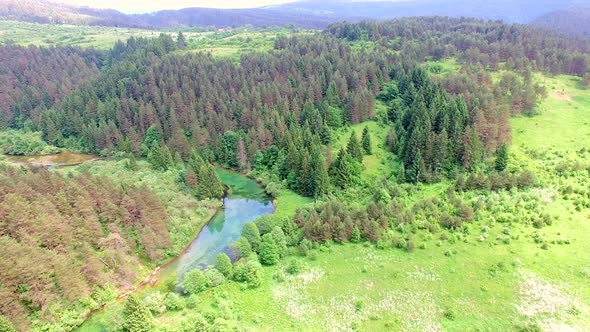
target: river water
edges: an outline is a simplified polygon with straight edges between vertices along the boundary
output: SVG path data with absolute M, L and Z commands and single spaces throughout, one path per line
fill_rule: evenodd
M 202 269 L 214 264 L 219 253 L 228 253 L 231 258 L 230 245 L 240 237 L 243 226 L 248 223 L 265 214 L 270 214 L 274 212 L 275 208 L 270 197 L 265 193 L 263 188 L 255 181 L 237 173 L 221 169 L 216 170 L 223 183 L 229 187 L 228 194 L 224 199 L 224 206 L 215 216 L 201 231 L 182 255 L 163 268 L 159 273 L 158 280 L 166 279 L 175 274 L 179 284 L 186 273 L 196 268 Z

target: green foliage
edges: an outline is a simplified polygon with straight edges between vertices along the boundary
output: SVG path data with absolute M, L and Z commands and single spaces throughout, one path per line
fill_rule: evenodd
M 259 255 L 261 263 L 265 265 L 273 265 L 277 263 L 280 257 L 279 249 L 274 238 L 272 234 L 266 234 L 262 236 L 262 241 L 260 247 L 260 253 Z
M 247 238 L 243 236 L 242 236 L 231 245 L 232 249 L 236 254 L 239 258 L 246 257 L 250 256 L 253 252 L 252 246 L 251 245 Z
M 124 320 L 123 327 L 123 331 L 134 332 L 143 332 L 152 331 L 154 328 L 154 323 L 153 318 L 149 310 L 136 296 L 132 294 L 127 299 L 125 303 L 125 307 L 123 313 Z
M 40 132 L 27 132 L 9 129 L 9 130 L 0 131 L 0 153 L 10 155 L 26 155 L 47 154 L 59 152 L 58 148 L 48 145 L 42 138 Z
M 362 149 L 355 132 L 353 131 L 351 134 L 349 141 L 347 145 L 347 153 L 352 157 L 357 160 L 357 161 L 362 162 L 363 158 L 363 154 Z
M 182 310 L 186 307 L 186 303 L 184 299 L 177 294 L 175 293 L 167 293 L 164 301 L 166 309 L 170 311 L 177 311 Z
M 194 196 L 200 199 L 211 198 L 209 199 L 219 198 L 224 195 L 224 187 L 219 177 L 214 170 L 213 167 L 200 156 L 194 152 L 193 152 L 191 157 L 187 164 L 186 171 L 183 177 L 185 185 L 190 189 Z
M 259 252 L 261 242 L 261 238 L 259 230 L 255 222 L 250 222 L 245 224 L 242 230 L 242 237 L 243 237 L 248 240 L 249 243 L 251 247 L 254 252 Z
M 334 185 L 342 189 L 352 186 L 360 182 L 360 176 L 362 168 L 362 165 L 345 150 L 341 149 L 336 160 L 334 162 L 331 167 L 331 174 Z
M 231 261 L 228 255 L 224 253 L 221 253 L 217 256 L 216 261 L 214 267 L 220 272 L 227 278 L 231 278 L 232 274 L 233 266 Z
M 182 318 L 179 328 L 179 332 L 204 332 L 209 331 L 210 325 L 208 321 L 200 313 L 193 311 L 189 311 L 186 316 Z
M 361 143 L 365 154 L 370 155 L 372 154 L 371 136 L 368 127 L 364 127 L 362 134 Z
M 207 285 L 207 280 L 203 272 L 199 269 L 195 269 L 185 274 L 184 279 L 182 285 L 186 293 L 191 294 L 196 294 L 201 292 L 206 289 Z
M 361 240 L 361 234 L 359 229 L 358 226 L 355 225 L 352 230 L 351 238 L 350 241 L 354 243 L 359 243 Z
M 496 152 L 495 169 L 500 172 L 505 170 L 507 166 L 508 162 L 508 150 L 507 146 L 504 144 L 500 146 L 500 147 Z
M 210 288 L 219 286 L 225 282 L 225 276 L 218 270 L 214 268 L 209 268 L 204 271 L 204 275 L 206 280 L 206 285 Z
M 261 284 L 263 271 L 261 266 L 257 259 L 240 259 L 234 266 L 234 280 L 242 282 L 246 282 L 250 287 L 255 288 L 259 287 Z
M 17 332 L 15 328 L 14 328 L 12 324 L 7 318 L 0 314 L 0 331 L 5 332 Z

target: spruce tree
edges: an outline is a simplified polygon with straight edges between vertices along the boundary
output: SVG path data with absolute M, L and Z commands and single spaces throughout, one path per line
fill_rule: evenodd
M 186 39 L 182 31 L 179 31 L 177 38 L 177 45 L 178 49 L 185 49 L 186 47 Z
M 356 136 L 356 133 L 353 131 L 349 140 L 347 147 L 347 151 L 349 155 L 360 162 L 362 162 L 363 158 L 363 155 L 361 147 L 359 142 Z
M 361 236 L 360 231 L 357 225 L 355 225 L 352 230 L 351 239 L 350 241 L 354 243 L 359 243 L 361 239 Z
M 228 255 L 224 253 L 219 253 L 216 259 L 216 261 L 214 267 L 226 277 L 226 278 L 230 278 L 232 274 L 232 270 L 233 268 L 232 263 Z
M 272 234 L 268 233 L 263 235 L 260 247 L 260 260 L 262 264 L 267 265 L 273 265 L 277 263 L 280 257 L 280 253 L 275 240 L 272 235 Z
M 124 318 L 123 329 L 124 331 L 133 332 L 145 332 L 154 330 L 154 325 L 153 318 L 149 310 L 135 295 L 131 294 L 126 300 L 124 309 L 123 314 Z
M 254 222 L 250 222 L 245 224 L 242 230 L 242 236 L 246 238 L 250 244 L 253 250 L 253 251 L 258 252 L 260 247 L 261 238 L 259 230 L 257 226 Z
M 362 138 L 361 140 L 363 149 L 365 153 L 365 154 L 370 155 L 372 154 L 371 137 L 369 132 L 369 128 L 366 126 L 363 130 L 362 134 Z
M 312 147 L 310 166 L 311 176 L 310 185 L 311 183 L 311 196 L 317 198 L 322 196 L 328 193 L 329 189 L 329 179 L 327 167 L 322 153 L 319 146 Z
M 505 170 L 507 168 L 508 160 L 508 149 L 506 145 L 502 144 L 498 150 L 496 152 L 495 169 L 500 172 Z

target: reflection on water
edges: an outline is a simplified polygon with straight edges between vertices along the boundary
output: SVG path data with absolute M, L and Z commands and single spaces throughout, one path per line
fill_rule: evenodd
M 270 199 L 258 183 L 239 174 L 219 169 L 216 171 L 223 183 L 229 187 L 228 195 L 224 200 L 224 207 L 201 231 L 181 257 L 161 271 L 164 278 L 166 274 L 175 273 L 180 283 L 183 279 L 184 274 L 196 268 L 202 269 L 214 264 L 218 254 L 224 252 L 229 254 L 230 245 L 240 237 L 243 226 L 248 223 L 265 214 L 273 213 L 275 208 Z
M 180 282 L 183 278 L 183 275 L 187 272 L 196 268 L 203 269 L 210 265 L 214 264 L 218 254 L 222 252 L 228 253 L 229 246 L 240 237 L 243 226 L 247 223 L 254 220 L 261 215 L 274 212 L 274 207 L 270 201 L 263 202 L 253 199 L 228 197 L 224 199 L 224 207 L 208 225 L 204 227 L 198 236 L 191 244 L 189 248 L 180 259 L 177 266 L 176 272 Z

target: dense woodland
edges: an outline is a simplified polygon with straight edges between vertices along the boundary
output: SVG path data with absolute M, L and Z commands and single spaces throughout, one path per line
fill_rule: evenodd
M 545 91 L 533 81 L 533 71 L 588 77 L 589 44 L 577 40 L 560 38 L 522 26 L 466 19 L 420 18 L 379 23 L 335 24 L 321 34 L 287 37 L 279 35 L 271 52 L 243 54 L 238 64 L 203 53 L 181 53 L 187 43 L 181 32 L 176 39 L 163 35 L 153 39 L 128 39 L 107 52 L 69 48 L 0 47 L 3 70 L 0 74 L 0 127 L 40 131 L 45 142 L 59 147 L 104 155 L 129 157 L 128 169 L 136 170 L 136 158 L 145 157 L 155 171 L 177 171 L 177 182 L 199 199 L 219 198 L 224 190 L 210 163 L 244 171 L 254 170 L 305 196 L 319 198 L 362 186 L 363 156 L 372 154 L 371 132 L 353 133 L 339 151 L 332 153 L 333 133 L 344 127 L 375 118 L 376 98 L 387 107 L 377 120 L 389 131 L 383 143 L 401 165 L 394 178 L 399 182 L 434 182 L 448 177 L 457 183 L 438 199 L 428 199 L 409 204 L 403 199 L 411 195 L 411 186 L 400 188 L 385 180 L 377 185 L 375 197 L 366 208 L 351 207 L 332 200 L 274 224 L 259 223 L 246 227 L 235 248 L 238 257 L 248 258 L 237 262 L 233 280 L 251 282 L 260 278 L 260 263 L 273 266 L 290 244 L 304 253 L 317 242 L 389 242 L 412 251 L 411 237 L 382 239 L 383 230 L 415 227 L 435 233 L 442 229 L 464 231 L 463 224 L 479 216 L 501 212 L 491 203 L 476 210 L 457 195 L 465 191 L 528 188 L 536 182 L 530 172 L 510 173 L 506 171 L 511 132 L 508 118 L 513 115 L 533 115 Z M 103 178 L 88 176 L 64 177 L 41 169 L 2 168 L 0 175 L 0 244 L 7 256 L 22 258 L 0 260 L 0 311 L 21 329 L 27 329 L 29 313 L 50 317 L 53 310 L 83 295 L 99 296 L 93 286 L 110 283 L 122 288 L 136 279 L 131 266 L 141 258 L 158 261 L 170 243 L 167 214 L 159 199 L 145 187 L 119 186 Z M 452 58 L 462 64 L 462 69 L 440 77 L 426 61 Z M 551 222 L 549 218 L 527 211 L 526 219 L 541 226 Z M 128 317 L 146 311 L 129 300 Z M 204 277 L 195 272 L 196 292 L 201 291 Z M 16 136 L 2 139 L 11 150 Z M 373 47 L 357 50 L 355 43 L 366 43 Z M 465 171 L 485 170 L 465 177 Z
M 24 329 L 28 325 L 27 315 L 38 310 L 42 316 L 51 317 L 54 311 L 61 308 L 66 303 L 91 294 L 95 286 L 102 286 L 108 282 L 116 287 L 130 286 L 136 281 L 135 268 L 139 256 L 153 261 L 163 257 L 163 251 L 170 243 L 167 226 L 167 215 L 158 198 L 146 188 L 122 188 L 107 179 L 87 175 L 67 178 L 43 169 L 28 169 L 2 168 L 0 178 L 0 239 L 3 250 L 0 269 L 2 313 L 10 317 L 19 328 Z

